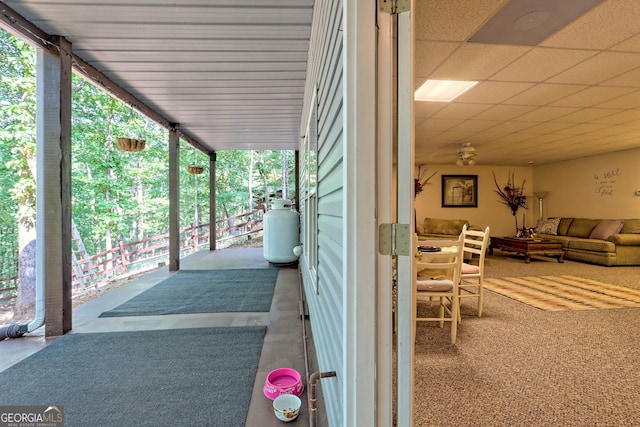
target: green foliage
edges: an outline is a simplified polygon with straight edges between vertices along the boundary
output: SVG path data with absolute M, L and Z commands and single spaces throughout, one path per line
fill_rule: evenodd
M 72 208 L 73 218 L 89 253 L 97 253 L 117 245 L 120 240 L 129 242 L 168 232 L 168 131 L 74 74 L 72 82 Z M 35 225 L 35 152 L 36 148 L 35 99 L 35 50 L 25 43 L 0 30 L 0 224 L 4 227 L 31 226 Z M 283 151 L 219 151 L 217 155 L 216 207 L 219 219 L 255 209 L 266 188 L 269 193 L 282 188 Z M 180 151 L 180 228 L 209 222 L 209 158 L 181 140 Z M 118 137 L 146 139 L 146 148 L 138 153 L 118 150 L 116 142 Z M 293 198 L 294 156 L 288 154 L 286 163 L 289 198 Z M 187 172 L 187 166 L 194 164 L 204 168 L 203 175 L 193 175 Z
M 0 31 L 0 142 L 2 148 L 0 154 L 0 221 L 4 224 L 15 224 L 19 223 L 28 228 L 34 227 L 35 209 L 35 180 L 33 174 L 35 155 L 35 51 L 27 44 L 3 31 Z

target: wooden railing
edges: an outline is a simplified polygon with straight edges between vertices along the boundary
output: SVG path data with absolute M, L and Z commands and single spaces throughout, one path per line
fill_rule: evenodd
M 90 263 L 79 262 L 83 276 L 82 280 L 73 273 L 72 277 L 73 295 L 84 294 L 88 290 L 101 288 L 113 280 L 122 279 L 154 269 L 166 263 L 169 257 L 169 233 L 164 233 L 149 238 L 134 242 L 120 242 L 112 249 L 89 256 Z M 264 213 L 261 209 L 216 221 L 217 228 L 216 237 L 217 247 L 222 248 L 261 232 L 263 228 L 262 218 Z M 196 225 L 180 229 L 180 258 L 209 246 L 209 224 Z M 0 304 L 14 303 L 17 277 L 0 279 Z M 3 286 L 6 281 L 12 281 L 12 286 Z
M 17 287 L 17 275 L 12 277 L 0 279 L 0 305 L 8 305 L 14 302 L 16 297 Z

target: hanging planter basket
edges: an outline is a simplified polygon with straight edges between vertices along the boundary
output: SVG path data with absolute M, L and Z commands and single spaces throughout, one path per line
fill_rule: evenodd
M 202 174 L 204 170 L 204 167 L 192 165 L 187 167 L 187 171 L 192 174 L 197 175 Z
M 146 141 L 137 139 L 125 138 L 117 138 L 117 145 L 119 149 L 124 151 L 139 152 L 145 148 Z

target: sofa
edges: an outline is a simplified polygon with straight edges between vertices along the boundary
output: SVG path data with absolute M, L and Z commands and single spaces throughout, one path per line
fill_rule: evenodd
M 464 225 L 470 226 L 469 221 L 461 219 L 444 219 L 425 217 L 421 224 L 417 223 L 416 230 L 419 238 L 423 239 L 436 238 L 457 238 L 460 234 Z
M 561 218 L 552 218 L 538 221 L 535 232 L 537 236 L 561 243 L 565 254 L 564 258 L 584 262 L 606 266 L 633 265 L 640 265 L 640 219 L 628 219 L 620 220 L 580 218 L 574 217 L 563 217 Z

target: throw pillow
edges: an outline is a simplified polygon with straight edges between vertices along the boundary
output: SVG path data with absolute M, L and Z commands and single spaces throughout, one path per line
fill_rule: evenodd
M 560 218 L 551 218 L 549 219 L 542 219 L 538 220 L 536 227 L 536 233 L 542 234 L 553 235 L 557 235 L 557 230 L 560 222 Z
M 623 220 L 601 220 L 591 232 L 590 239 L 594 239 L 607 240 L 607 238 L 613 234 L 617 234 L 621 230 L 623 226 Z
M 568 231 L 567 236 L 583 238 L 588 238 L 595 227 L 600 221 L 599 219 L 578 218 L 574 218 Z

